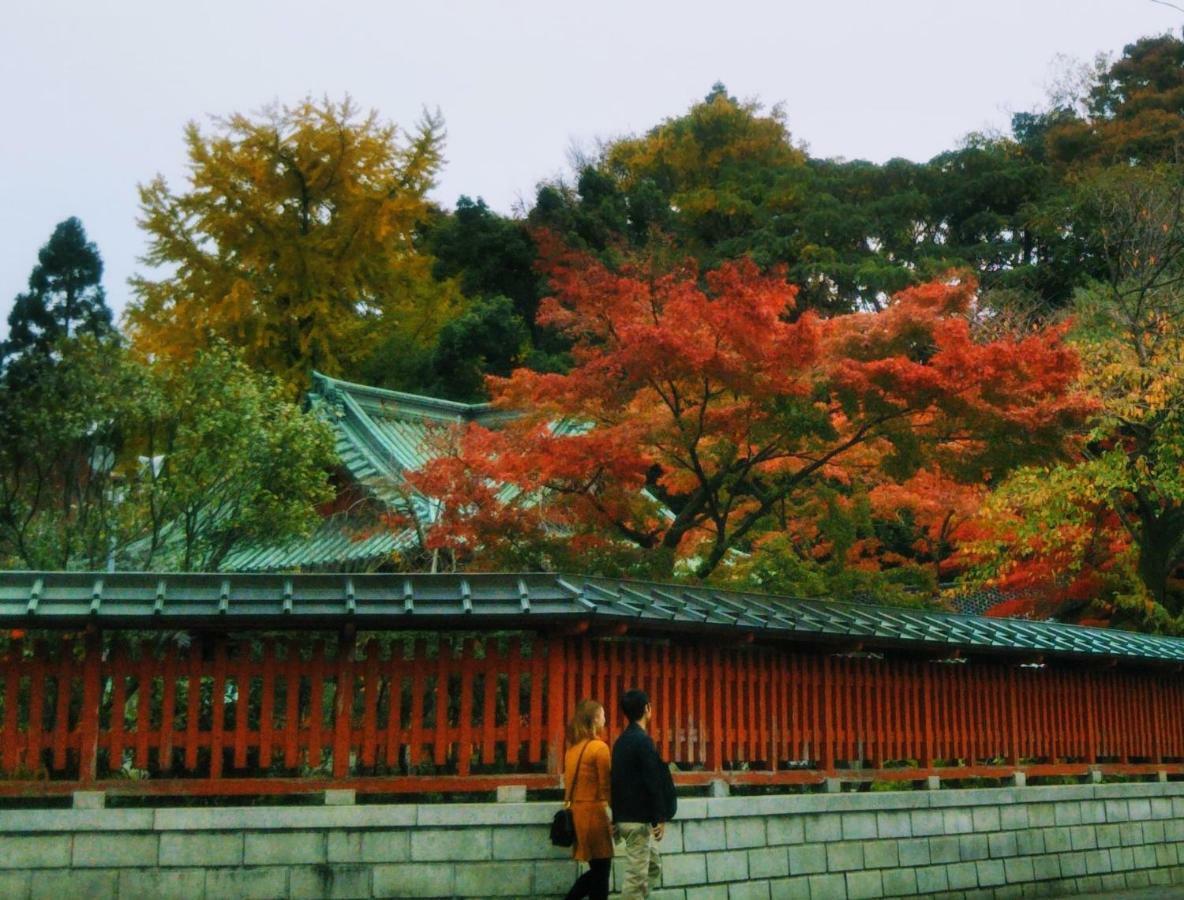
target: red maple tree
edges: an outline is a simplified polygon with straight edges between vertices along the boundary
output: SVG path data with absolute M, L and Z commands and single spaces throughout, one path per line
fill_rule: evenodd
M 981 484 L 985 475 L 1057 449 L 1067 426 L 1078 421 L 1089 403 L 1072 391 L 1078 361 L 1057 327 L 1016 339 L 976 341 L 968 318 L 977 292 L 973 279 L 955 277 L 902 291 L 883 310 L 824 318 L 795 310 L 795 292 L 780 269 L 763 273 L 747 258 L 701 274 L 691 261 L 664 272 L 647 259 L 614 270 L 543 235 L 539 240 L 552 293 L 541 305 L 539 320 L 571 339 L 573 366 L 565 375 L 518 370 L 510 378 L 488 380 L 495 404 L 519 415 L 500 430 L 469 426 L 450 451 L 408 478 L 413 488 L 440 501 L 441 513 L 428 535 L 430 544 L 467 552 L 558 535 L 586 546 L 624 542 L 645 552 L 666 575 L 683 558 L 699 578 L 708 577 L 733 549 L 746 549 L 757 535 L 777 527 L 816 486 L 900 482 L 926 466 L 949 479 Z

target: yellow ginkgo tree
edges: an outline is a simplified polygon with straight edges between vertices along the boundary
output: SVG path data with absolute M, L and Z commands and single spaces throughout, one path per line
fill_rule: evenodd
M 413 132 L 405 133 L 370 112 L 363 115 L 348 97 L 340 102 L 306 100 L 294 106 L 274 106 L 253 117 L 239 114 L 214 120 L 209 132 L 190 122 L 185 133 L 189 162 L 188 184 L 175 193 L 161 176 L 140 187 L 141 225 L 148 237 L 148 251 L 142 260 L 158 272 L 133 278 L 135 298 L 127 313 L 127 326 L 138 349 L 157 355 L 184 358 L 220 339 L 240 348 L 251 366 L 273 373 L 297 393 L 311 368 L 348 377 L 379 346 L 403 345 L 411 355 L 431 345 L 440 327 L 458 312 L 458 293 L 452 285 L 431 278 L 432 259 L 417 245 L 416 230 L 430 213 L 427 196 L 442 163 L 443 122 L 439 115 L 426 114 Z

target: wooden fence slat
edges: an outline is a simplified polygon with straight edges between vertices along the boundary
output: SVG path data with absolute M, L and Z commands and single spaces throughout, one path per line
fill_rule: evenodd
M 472 638 L 466 638 L 462 645 L 459 719 L 458 774 L 465 776 L 469 775 L 473 748 L 472 728 L 475 663 L 474 644 Z M 507 696 L 507 707 L 509 702 Z
M 210 779 L 216 780 L 223 776 L 223 750 L 226 736 L 225 721 L 225 689 L 227 673 L 227 641 L 220 637 L 215 640 L 214 649 L 213 681 L 211 705 L 210 762 Z
M 285 659 L 281 671 L 285 694 L 284 728 L 283 726 L 284 767 L 294 769 L 299 763 L 300 699 L 302 676 L 302 662 L 297 646 L 293 643 L 288 643 L 285 649 Z
M 310 702 L 308 720 L 308 766 L 314 769 L 320 769 L 322 762 L 324 715 L 324 689 L 327 672 L 326 647 L 325 642 L 317 640 L 314 645 L 308 671 L 310 682 Z
M 235 722 L 233 752 L 233 766 L 237 769 L 244 769 L 247 765 L 247 742 L 251 702 L 251 685 L 250 646 L 248 642 L 241 642 L 236 649 L 234 674 L 235 686 Z
M 19 722 L 19 690 L 22 672 L 25 667 L 21 664 L 24 646 L 20 640 L 14 640 L 10 643 L 8 653 L 0 663 L 5 683 L 4 687 L 5 709 L 3 731 L 0 735 L 0 771 L 12 774 L 20 768 L 20 749 L 18 740 Z M 95 716 L 95 726 L 97 730 L 97 716 Z
M 174 741 L 177 670 L 177 664 L 179 649 L 175 643 L 170 642 L 165 645 L 163 653 L 161 714 L 157 756 L 159 770 L 163 773 L 171 773 L 173 766 L 173 751 Z
M 273 758 L 274 708 L 276 672 L 276 648 L 274 640 L 264 640 L 262 647 L 262 664 L 259 727 L 259 741 L 258 766 L 265 771 L 271 767 Z
M 544 646 L 542 639 L 536 637 L 531 644 L 530 675 L 530 708 L 528 726 L 529 731 L 528 760 L 531 764 L 538 765 L 542 757 L 544 691 L 544 673 L 545 669 Z
M 521 698 L 522 690 L 521 675 L 523 667 L 522 639 L 516 636 L 509 645 L 505 664 L 507 672 L 506 725 L 506 763 L 512 767 L 517 767 L 521 759 L 521 727 L 522 713 Z M 482 717 L 483 727 L 493 730 L 496 723 L 491 710 Z M 486 763 L 487 759 L 483 754 L 482 761 Z
M 117 643 L 111 653 L 110 670 L 113 685 L 108 734 L 108 766 L 111 771 L 118 772 L 122 768 L 125 730 L 126 678 L 126 646 L 122 643 Z M 30 732 L 32 729 L 32 716 L 30 716 Z
M 490 764 L 495 757 L 499 684 L 502 662 L 497 639 L 492 637 L 485 640 L 484 647 L 481 751 L 482 764 Z M 513 716 L 512 705 L 513 686 L 507 684 L 506 704 L 507 726 L 509 719 Z M 507 742 L 507 759 L 510 755 Z
M 72 646 L 67 643 L 60 648 L 56 677 L 57 687 L 54 708 L 54 719 L 51 737 L 53 770 L 60 771 L 66 767 L 69 732 L 69 715 L 74 672 Z M 146 753 L 143 767 L 147 766 Z
M 364 673 L 362 682 L 363 700 L 361 750 L 360 755 L 361 765 L 370 768 L 376 766 L 378 749 L 377 725 L 379 692 L 381 687 L 381 679 L 379 671 L 378 646 L 374 640 L 368 640 L 364 647 L 365 660 L 363 669 Z

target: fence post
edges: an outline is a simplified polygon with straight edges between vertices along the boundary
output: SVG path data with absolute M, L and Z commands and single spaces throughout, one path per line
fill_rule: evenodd
M 343 778 L 349 775 L 350 750 L 352 734 L 353 697 L 354 679 L 354 661 L 356 641 L 356 627 L 351 623 L 342 628 L 338 644 L 336 687 L 334 701 L 333 777 Z
M 82 704 L 79 715 L 79 779 L 81 784 L 93 784 L 97 779 L 97 755 L 102 691 L 101 674 L 102 650 L 102 634 L 96 625 L 87 625 L 84 639 L 83 682 Z
M 562 777 L 563 761 L 561 750 L 562 743 L 565 663 L 565 646 L 563 637 L 552 637 L 548 642 L 547 719 L 548 773 Z

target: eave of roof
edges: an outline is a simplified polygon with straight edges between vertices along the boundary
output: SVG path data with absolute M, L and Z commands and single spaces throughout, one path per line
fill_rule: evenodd
M 552 574 L 397 574 L 327 575 L 34 572 L 0 572 L 0 628 L 75 628 L 88 623 L 114 628 L 337 628 L 349 623 L 368 629 L 528 629 L 561 625 L 606 623 L 627 626 L 630 633 L 740 636 L 850 649 L 976 654 L 1135 664 L 1184 664 L 1184 639 L 1070 625 L 717 590 L 707 587 Z

